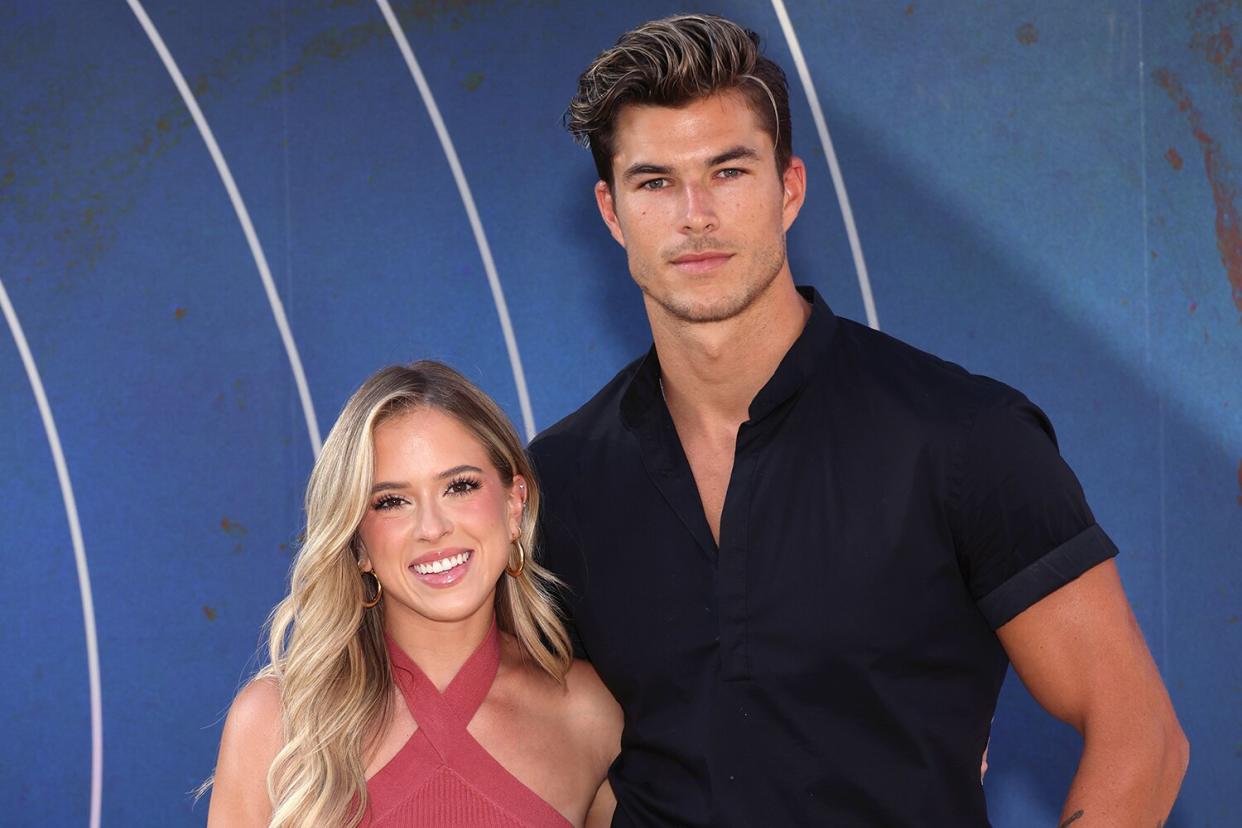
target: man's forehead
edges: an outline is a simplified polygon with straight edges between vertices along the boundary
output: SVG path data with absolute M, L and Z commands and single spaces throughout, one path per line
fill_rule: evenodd
M 734 90 L 690 101 L 683 105 L 671 106 L 643 103 L 626 103 L 615 116 L 613 138 L 614 162 L 626 166 L 633 162 L 662 163 L 676 159 L 684 163 L 705 162 L 720 154 L 742 145 L 764 156 L 772 151 L 771 141 L 746 97 Z

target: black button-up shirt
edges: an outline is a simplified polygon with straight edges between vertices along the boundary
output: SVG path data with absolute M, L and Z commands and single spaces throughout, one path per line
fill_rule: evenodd
M 813 307 L 807 326 L 753 402 L 741 427 L 716 546 L 659 384 L 659 363 L 655 349 L 623 371 L 579 411 L 543 433 L 531 446 L 545 493 L 542 558 L 567 584 L 566 604 L 580 647 L 625 709 L 622 753 L 609 774 L 619 802 L 614 826 L 955 826 L 988 824 L 978 768 L 1008 660 L 993 629 L 1117 550 L 1095 522 L 1072 473 L 1060 458 L 1047 417 L 1020 393 L 835 315 L 813 290 L 802 289 Z

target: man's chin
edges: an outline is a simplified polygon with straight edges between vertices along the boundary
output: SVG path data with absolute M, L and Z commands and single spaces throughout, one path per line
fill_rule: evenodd
M 727 321 L 741 315 L 754 303 L 758 295 L 757 293 L 696 299 L 688 299 L 681 297 L 655 296 L 648 294 L 648 298 L 654 301 L 666 315 L 672 319 L 685 324 L 707 324 Z
M 667 316 L 676 321 L 687 324 L 706 324 L 726 321 L 739 315 L 749 306 L 750 301 L 724 300 L 690 302 L 667 300 L 656 298 L 656 303 Z

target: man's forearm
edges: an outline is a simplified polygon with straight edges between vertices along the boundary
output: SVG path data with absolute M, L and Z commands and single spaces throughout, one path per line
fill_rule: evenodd
M 1083 754 L 1058 824 L 1059 828 L 1102 828 L 1106 826 L 1159 828 L 1164 825 L 1175 800 L 1188 763 L 1189 746 L 1180 728 L 1175 722 L 1145 733 L 1140 729 L 1125 729 L 1125 733 L 1109 738 L 1103 734 L 1094 735 L 1089 731 L 1085 734 Z

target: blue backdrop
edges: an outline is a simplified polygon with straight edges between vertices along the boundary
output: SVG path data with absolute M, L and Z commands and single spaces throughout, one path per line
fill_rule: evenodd
M 592 204 L 593 165 L 559 126 L 579 70 L 626 27 L 679 10 L 715 10 L 755 28 L 790 75 L 796 150 L 809 165 L 810 197 L 789 239 L 793 271 L 844 315 L 866 321 L 863 292 L 841 204 L 850 204 L 881 329 L 1022 389 L 1049 413 L 1100 521 L 1122 548 L 1122 578 L 1192 743 L 1192 764 L 1170 826 L 1242 825 L 1242 543 L 1242 223 L 1237 202 L 1242 160 L 1242 2 L 1162 0 L 789 2 L 787 34 L 776 2 L 691 3 L 422 0 L 395 3 L 391 22 L 373 0 L 147 0 L 0 1 L 0 285 L 8 331 L 0 331 L 0 516 L 5 530 L 0 633 L 0 823 L 32 826 L 119 825 L 201 825 L 207 810 L 186 795 L 211 771 L 224 710 L 255 662 L 261 620 L 283 591 L 315 444 L 354 387 L 380 365 L 430 356 L 455 364 L 495 396 L 522 428 L 543 428 L 568 413 L 648 343 L 640 299 Z M 1078 755 L 1078 735 L 1043 714 L 1012 677 L 997 710 L 987 791 L 997 826 L 1052 825 Z M 840 198 L 808 96 L 816 95 L 849 194 Z M 794 38 L 804 58 L 809 86 L 796 69 Z

